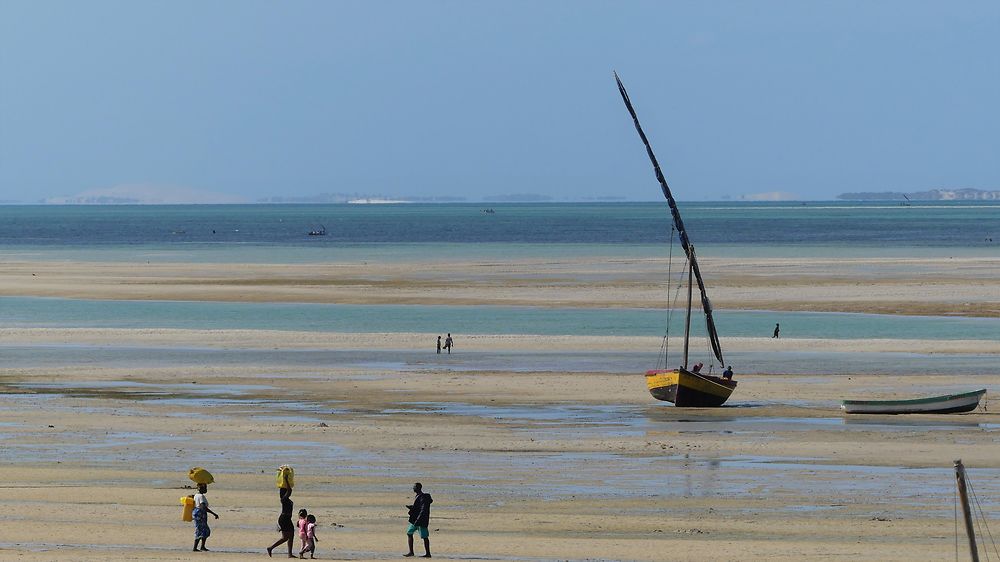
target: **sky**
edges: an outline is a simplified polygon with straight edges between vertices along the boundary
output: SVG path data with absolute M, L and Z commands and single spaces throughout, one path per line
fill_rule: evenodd
M 323 193 L 358 193 L 390 197 L 465 197 L 472 200 L 510 194 L 539 194 L 563 201 L 605 197 L 655 201 L 662 197 L 643 149 L 617 92 L 612 72 L 620 73 L 676 197 L 681 200 L 761 198 L 828 199 L 847 191 L 919 191 L 938 188 L 1000 189 L 1000 1 L 848 1 L 661 2 L 555 1 L 109 1 L 0 1 L 0 202 L 27 202 L 97 193 L 157 193 L 202 202 L 251 202 L 270 197 L 306 197 Z

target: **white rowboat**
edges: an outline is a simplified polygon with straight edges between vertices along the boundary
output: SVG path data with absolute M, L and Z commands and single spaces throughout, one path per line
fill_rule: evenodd
M 986 389 L 979 390 L 963 393 L 922 398 L 903 400 L 843 400 L 841 407 L 846 413 L 894 414 L 933 413 L 956 413 L 973 411 L 979 404 L 980 400 L 986 393 Z

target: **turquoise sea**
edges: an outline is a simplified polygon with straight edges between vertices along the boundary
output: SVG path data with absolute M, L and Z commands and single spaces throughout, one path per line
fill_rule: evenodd
M 0 259 L 21 261 L 62 259 L 128 262 L 322 263 L 380 261 L 532 259 L 587 257 L 663 257 L 681 252 L 672 239 L 670 215 L 663 202 L 642 203 L 126 206 L 0 206 Z M 449 306 L 374 306 L 277 303 L 223 303 L 95 301 L 0 296 L 0 326 L 306 330 L 321 332 L 448 332 L 468 334 L 614 335 L 618 336 L 663 335 L 664 313 L 651 309 L 602 309 L 491 307 Z M 832 202 L 784 203 L 683 203 L 680 209 L 701 257 L 945 257 L 949 256 L 1000 257 L 1000 202 L 942 202 L 913 204 Z M 722 337 L 767 336 L 778 320 L 786 337 L 823 338 L 965 339 L 991 341 L 1000 340 L 1000 319 L 926 317 L 721 310 L 717 317 Z M 328 236 L 308 236 L 309 230 L 326 227 Z M 675 317 L 670 330 L 679 330 L 680 317 Z M 900 357 L 886 357 L 878 362 L 896 363 Z M 696 322 L 696 335 L 704 328 Z
M 158 328 L 227 330 L 236 329 L 323 332 L 451 332 L 465 334 L 511 334 L 609 336 L 656 336 L 665 333 L 665 315 L 662 310 L 648 309 L 553 308 L 490 306 L 487 313 L 478 306 L 379 305 L 157 301 L 116 301 L 45 298 L 0 297 L 0 326 L 25 328 Z M 1000 340 L 1000 319 L 992 318 L 878 315 L 872 314 L 752 311 L 719 310 L 715 314 L 721 337 L 762 337 L 770 335 L 777 317 L 785 337 L 837 339 L 889 339 Z M 672 314 L 670 330 L 675 334 L 683 332 L 683 314 Z M 691 332 L 697 337 L 705 334 L 703 322 L 694 321 Z
M 630 256 L 667 255 L 672 237 L 669 211 L 663 202 L 633 203 L 304 205 L 102 206 L 0 206 L 0 258 L 21 259 L 61 257 L 99 260 L 236 261 L 260 263 L 382 259 L 409 260 L 427 253 L 437 259 L 611 255 Z M 703 255 L 815 256 L 866 255 L 881 256 L 1000 255 L 1000 202 L 964 202 L 916 203 L 907 207 L 886 203 L 814 202 L 804 203 L 681 203 L 681 210 L 692 241 Z M 309 230 L 326 227 L 328 236 L 307 236 Z

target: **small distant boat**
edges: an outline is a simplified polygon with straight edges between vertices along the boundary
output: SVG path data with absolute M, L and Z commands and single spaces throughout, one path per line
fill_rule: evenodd
M 325 236 L 327 233 L 326 227 L 324 225 L 320 225 L 321 227 L 320 229 L 314 230 L 309 231 L 308 234 L 310 236 Z
M 847 413 L 894 414 L 904 414 L 927 413 L 937 414 L 970 412 L 977 408 L 981 399 L 986 393 L 987 389 L 981 389 L 970 392 L 904 400 L 843 400 L 841 408 Z
M 652 164 L 663 194 L 667 201 L 679 239 L 687 259 L 687 312 L 684 337 L 683 362 L 678 369 L 657 369 L 647 371 L 645 375 L 648 390 L 655 399 L 670 402 L 679 407 L 718 407 L 725 403 L 737 386 L 737 382 L 728 378 L 701 373 L 701 362 L 688 369 L 690 334 L 694 285 L 698 287 L 710 345 L 713 354 L 721 365 L 725 365 L 713 315 L 713 311 L 698 264 L 694 246 L 690 241 L 675 200 L 662 173 L 660 166 L 640 125 L 637 116 L 622 82 L 615 73 L 619 91 Z

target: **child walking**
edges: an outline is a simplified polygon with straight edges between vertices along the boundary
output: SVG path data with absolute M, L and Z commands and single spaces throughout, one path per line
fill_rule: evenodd
M 300 509 L 298 513 L 298 520 L 296 526 L 300 540 L 303 550 L 305 544 L 307 531 L 306 527 L 308 523 L 307 519 L 308 513 L 306 509 Z
M 315 533 L 316 523 L 316 519 L 314 515 L 310 514 L 306 517 L 305 534 L 302 538 L 302 548 L 299 554 L 300 559 L 304 559 L 304 553 L 309 552 L 311 559 L 314 558 L 315 548 L 315 544 L 318 540 Z

